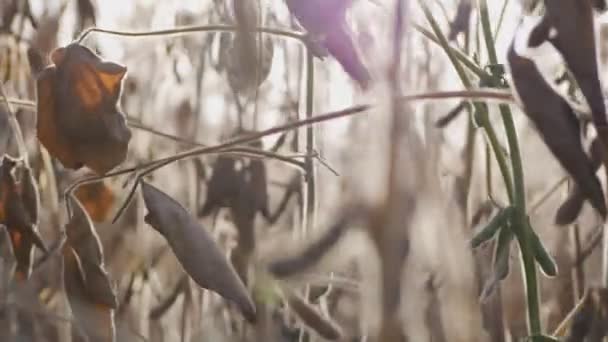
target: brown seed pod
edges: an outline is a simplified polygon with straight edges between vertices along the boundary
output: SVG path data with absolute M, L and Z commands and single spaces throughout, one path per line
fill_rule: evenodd
M 570 175 L 583 192 L 586 198 L 601 216 L 605 218 L 607 214 L 603 191 L 599 180 L 595 174 L 594 167 L 582 147 L 580 132 L 580 124 L 571 107 L 561 96 L 554 91 L 544 78 L 532 60 L 517 55 L 512 44 L 508 54 L 508 60 L 511 71 L 513 84 L 521 101 L 524 112 L 534 124 L 546 145 L 562 166 Z
M 585 198 L 585 196 L 581 189 L 578 185 L 574 184 L 565 201 L 561 204 L 556 213 L 555 222 L 558 225 L 567 225 L 573 223 L 580 214 Z M 600 168 L 603 158 L 604 152 L 603 143 L 597 138 L 595 138 L 592 143 L 590 149 L 590 157 L 593 168 L 596 172 Z
M 256 310 L 253 302 L 246 288 L 225 256 L 223 252 L 207 231 L 176 201 L 161 191 L 146 182 L 142 182 L 142 188 L 144 200 L 148 213 L 144 220 L 164 237 L 184 269 L 199 286 L 217 293 L 223 297 L 235 303 L 248 321 L 255 322 L 256 318 Z
M 595 125 L 599 128 L 607 125 L 606 111 L 598 71 L 597 55 L 595 39 L 594 18 L 593 7 L 600 9 L 605 7 L 604 1 L 590 0 L 573 1 L 567 0 L 544 1 L 546 10 L 542 21 L 531 33 L 529 42 L 531 46 L 536 46 L 546 40 L 552 43 L 564 58 L 565 62 L 575 78 L 591 110 Z M 550 34 L 553 28 L 556 35 Z
M 65 47 L 56 49 L 50 56 L 55 65 L 48 66 L 40 73 L 37 80 L 38 100 L 38 112 L 37 133 L 40 141 L 54 157 L 58 158 L 65 167 L 77 169 L 85 165 L 99 174 L 105 173 L 124 161 L 132 132 L 127 128 L 125 117 L 117 108 L 122 86 L 122 81 L 127 71 L 124 66 L 103 60 L 86 47 L 78 44 L 72 44 Z

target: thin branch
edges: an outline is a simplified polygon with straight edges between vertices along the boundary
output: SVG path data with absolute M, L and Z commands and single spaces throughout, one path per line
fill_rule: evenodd
M 197 26 L 187 26 L 170 29 L 151 31 L 142 31 L 138 32 L 132 31 L 122 31 L 105 29 L 96 27 L 92 27 L 84 31 L 76 40 L 77 43 L 81 43 L 88 35 L 94 32 L 127 37 L 146 37 L 157 36 L 182 35 L 191 33 L 225 31 L 233 32 L 237 30 L 237 27 L 233 25 L 199 25 Z M 254 31 L 258 32 L 292 38 L 303 42 L 305 35 L 302 33 L 277 29 L 259 27 Z
M 568 176 L 565 176 L 562 178 L 551 187 L 547 192 L 531 205 L 531 207 L 529 210 L 528 215 L 531 215 L 537 211 L 555 192 L 568 180 Z
M 29 162 L 27 156 L 27 150 L 23 136 L 20 127 L 19 123 L 16 118 L 15 113 L 12 106 L 10 102 L 7 101 L 8 97 L 5 92 L 4 85 L 0 81 L 0 94 L 5 104 L 8 116 L 9 121 L 17 144 L 19 153 L 19 157 L 23 160 L 26 167 L 29 167 Z
M 369 104 L 363 104 L 354 106 L 341 110 L 315 116 L 302 120 L 289 123 L 258 132 L 235 138 L 226 142 L 213 146 L 199 147 L 170 156 L 131 167 L 106 173 L 105 175 L 88 177 L 80 180 L 69 186 L 64 193 L 64 196 L 68 196 L 77 186 L 97 182 L 107 178 L 113 177 L 143 170 L 136 178 L 136 182 L 120 211 L 124 210 L 124 206 L 129 202 L 135 190 L 137 183 L 146 175 L 162 167 L 179 160 L 205 154 L 215 153 L 219 153 L 226 149 L 239 145 L 250 143 L 267 136 L 292 130 L 301 127 L 361 113 L 370 109 L 373 106 Z M 491 99 L 503 102 L 512 102 L 515 100 L 510 92 L 480 89 L 478 90 L 467 90 L 436 92 L 400 96 L 400 100 L 409 101 L 416 101 L 438 99 L 467 98 L 470 99 Z

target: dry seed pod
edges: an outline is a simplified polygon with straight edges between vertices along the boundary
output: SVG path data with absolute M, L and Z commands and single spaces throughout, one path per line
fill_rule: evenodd
M 260 34 L 256 32 L 256 27 L 262 24 L 263 16 L 261 5 L 260 1 L 250 0 L 246 1 L 238 0 L 234 0 L 229 3 L 231 3 L 237 28 L 236 31 L 230 40 L 226 41 L 223 47 L 224 57 L 226 64 L 228 80 L 232 88 L 239 92 L 247 94 L 256 90 L 267 78 L 271 68 L 274 49 L 274 45 L 270 36 L 265 34 Z
M 126 157 L 129 142 L 131 138 L 131 131 L 127 128 L 125 118 L 118 108 L 118 102 L 121 92 L 123 79 L 127 70 L 124 66 L 103 60 L 89 49 L 79 44 L 71 44 L 66 47 L 58 48 L 50 56 L 55 65 L 48 66 L 39 75 L 37 81 L 38 107 L 37 134 L 40 141 L 47 149 L 51 155 L 57 158 L 67 168 L 77 169 L 85 165 L 99 174 L 103 174 L 120 164 Z
M 541 74 L 533 61 L 517 55 L 513 43 L 508 54 L 508 60 L 511 71 L 513 84 L 522 105 L 524 111 L 534 124 L 548 148 L 581 189 L 592 205 L 601 216 L 605 218 L 607 213 L 602 187 L 591 162 L 585 152 L 581 142 L 579 122 L 569 104 L 558 94 L 554 91 Z
M 302 298 L 294 293 L 288 292 L 286 295 L 286 299 L 289 307 L 297 316 L 305 326 L 314 331 L 323 338 L 329 340 L 338 340 L 342 338 L 343 334 L 341 328 L 329 318 L 323 315 L 312 305 L 307 302 Z
M 207 231 L 197 223 L 195 219 L 176 201 L 161 191 L 145 182 L 141 182 L 144 200 L 148 213 L 145 217 L 145 222 L 149 224 L 166 239 L 178 260 L 185 270 L 199 286 L 215 292 L 236 304 L 248 321 L 252 322 L 256 321 L 256 310 L 253 302 L 247 290 L 220 248 Z
M 82 30 L 89 26 L 96 26 L 96 18 L 95 7 L 92 0 L 77 0 L 77 14 L 78 22 L 77 26 L 78 30 Z
M 236 161 L 234 158 L 219 156 L 213 166 L 212 174 L 207 186 L 207 194 L 205 203 L 199 211 L 199 216 L 203 217 L 207 216 L 217 209 L 229 206 L 230 202 L 234 200 L 238 195 L 239 188 L 238 175 L 236 168 Z
M 595 125 L 599 128 L 607 126 L 606 109 L 604 103 L 602 91 L 598 73 L 597 54 L 595 41 L 594 18 L 593 7 L 600 9 L 606 6 L 601 1 L 591 0 L 572 1 L 568 0 L 544 1 L 546 10 L 542 21 L 531 33 L 529 42 L 531 46 L 536 46 L 546 40 L 550 41 L 562 55 L 580 87 L 582 92 L 590 107 Z
M 573 223 L 580 214 L 585 198 L 584 194 L 580 188 L 574 183 L 567 198 L 558 209 L 555 219 L 555 223 L 558 225 L 567 225 Z M 590 157 L 593 168 L 596 172 L 600 167 L 603 159 L 604 151 L 603 143 L 596 137 L 593 141 L 590 147 Z

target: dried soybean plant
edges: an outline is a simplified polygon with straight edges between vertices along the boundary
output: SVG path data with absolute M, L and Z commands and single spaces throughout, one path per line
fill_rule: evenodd
M 588 289 L 572 311 L 558 327 L 545 323 L 544 282 L 556 282 L 574 266 L 579 284 L 588 284 L 580 266 L 594 248 L 578 244 L 576 259 L 565 268 L 549 245 L 534 213 L 553 192 L 531 206 L 524 170 L 530 148 L 515 118 L 527 118 L 572 184 L 567 200 L 551 208 L 557 225 L 602 224 L 607 214 L 601 176 L 595 175 L 605 162 L 605 112 L 596 52 L 595 17 L 606 8 L 603 0 L 525 2 L 516 15 L 506 0 L 490 13 L 487 0 L 462 0 L 449 10 L 443 2 L 320 0 L 298 1 L 209 0 L 192 14 L 175 15 L 190 25 L 154 31 L 111 30 L 99 27 L 102 1 L 63 1 L 55 8 L 43 2 L 43 15 L 31 10 L 30 0 L 11 0 L 1 6 L 0 42 L 11 48 L 1 52 L 0 163 L 0 319 L 2 339 L 77 341 L 185 340 L 205 337 L 214 340 L 273 340 L 476 341 L 515 338 L 543 341 L 564 338 L 570 342 L 603 338 L 605 270 L 601 286 Z M 454 70 L 463 90 L 442 91 L 432 69 L 446 63 L 435 52 L 420 56 L 418 46 L 436 44 L 427 50 L 443 51 Z M 464 119 L 466 128 L 462 175 L 445 166 L 448 134 L 461 130 Z M 538 51 L 549 46 L 562 58 L 563 79 L 573 91 L 562 95 L 552 75 L 544 74 Z M 328 148 L 317 124 L 351 116 L 345 143 Z M 522 17 L 505 56 L 498 56 L 496 43 L 510 14 Z M 336 89 L 349 89 L 363 101 L 339 110 L 323 108 L 328 96 L 338 96 Z M 323 157 L 325 150 L 349 156 L 338 177 L 326 178 L 326 170 L 336 172 Z M 142 48 L 125 48 L 122 59 L 91 38 L 102 36 L 126 46 L 137 39 Z M 457 106 L 433 125 L 429 117 L 444 100 L 457 99 Z M 66 26 L 65 13 L 75 14 L 74 41 L 57 47 Z M 156 11 L 167 11 L 167 4 L 137 5 L 140 23 Z M 473 215 L 478 183 L 486 186 L 481 196 L 489 214 Z M 330 66 L 347 75 L 342 81 L 328 80 L 318 70 Z M 346 190 L 335 196 L 332 210 L 324 210 L 326 189 L 339 187 Z M 520 288 L 521 307 L 500 298 Z M 290 108 L 290 113 L 276 113 L 276 94 L 288 94 L 279 108 Z M 488 163 L 479 163 L 480 140 L 487 144 Z M 208 111 L 216 111 L 225 123 L 222 127 L 213 124 Z M 429 100 L 422 122 L 417 115 L 420 100 Z M 537 265 L 547 277 L 561 276 L 547 280 L 538 278 Z M 196 91 L 193 100 L 175 94 Z M 524 282 L 509 282 L 517 271 Z M 473 233 L 465 227 L 471 224 L 483 226 Z M 223 105 L 210 106 L 223 93 Z M 522 271 L 510 263 L 519 257 Z M 333 89 L 326 95 L 315 89 Z M 175 35 L 197 38 L 178 40 Z

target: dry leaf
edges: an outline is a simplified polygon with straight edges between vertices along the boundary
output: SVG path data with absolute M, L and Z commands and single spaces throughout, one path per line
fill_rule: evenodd
M 296 18 L 305 30 L 314 37 L 313 40 L 317 42 L 333 56 L 341 65 L 346 72 L 364 89 L 368 87 L 371 80 L 371 77 L 367 68 L 363 63 L 359 54 L 355 46 L 351 31 L 346 22 L 345 16 L 347 9 L 352 5 L 352 0 L 311 0 L 307 1 L 295 0 L 287 0 L 286 2 L 289 10 Z
M 104 257 L 101 242 L 94 228 L 92 223 L 85 210 L 77 200 L 70 198 L 73 213 L 71 218 L 66 226 L 67 244 L 72 249 L 79 259 L 83 274 L 82 275 L 85 281 L 85 290 L 90 300 L 97 304 L 113 309 L 117 307 L 117 303 L 113 288 L 104 267 Z
M 117 300 L 107 273 L 104 268 L 103 252 L 100 240 L 95 231 L 90 219 L 78 201 L 70 197 L 73 214 L 66 226 L 67 242 L 63 248 L 64 274 L 64 283 L 69 303 L 76 321 L 91 341 L 114 341 L 115 336 L 114 319 L 114 310 L 117 306 Z
M 81 186 L 75 191 L 75 195 L 93 221 L 98 222 L 104 221 L 108 216 L 115 203 L 115 194 L 105 182 L 100 182 L 85 184 Z
M 546 145 L 577 184 L 590 202 L 602 217 L 606 218 L 606 206 L 602 189 L 592 164 L 583 149 L 581 141 L 579 122 L 572 109 L 566 101 L 551 88 L 539 71 L 533 61 L 517 55 L 512 44 L 508 54 L 508 60 L 511 71 L 513 84 L 521 101 L 524 111 L 536 127 Z
M 131 133 L 127 127 L 124 115 L 117 109 L 122 86 L 122 81 L 127 71 L 125 67 L 115 63 L 104 61 L 87 48 L 77 44 L 71 44 L 66 47 L 57 49 L 52 53 L 51 58 L 55 64 L 44 69 L 40 74 L 37 81 L 38 95 L 38 119 L 37 128 L 39 140 L 53 156 L 60 160 L 63 165 L 68 168 L 77 169 L 85 165 L 99 174 L 105 173 L 125 160 Z
M 64 247 L 63 259 L 64 261 L 64 280 L 65 288 L 74 319 L 79 328 L 77 331 L 83 331 L 87 336 L 91 342 L 110 342 L 115 340 L 114 312 L 111 308 L 105 305 L 96 303 L 96 301 L 90 297 L 86 289 L 87 284 L 83 276 L 82 266 L 75 251 L 70 247 Z
M 247 320 L 253 323 L 256 319 L 256 310 L 253 302 L 246 288 L 226 258 L 224 253 L 206 230 L 198 224 L 194 218 L 176 201 L 158 189 L 142 181 L 143 197 L 148 213 L 145 217 L 145 222 L 149 224 L 165 238 L 184 269 L 199 286 L 217 293 L 236 304 Z
M 5 155 L 0 165 L 0 223 L 6 226 L 10 236 L 14 254 L 17 261 L 16 272 L 19 279 L 27 279 L 31 272 L 33 256 L 33 247 L 36 246 L 46 253 L 47 251 L 46 247 L 37 229 L 38 213 L 38 192 L 29 170 L 25 165 L 21 166 L 19 161 L 11 158 Z M 22 176 L 22 180 L 18 183 L 13 174 L 21 169 Z

